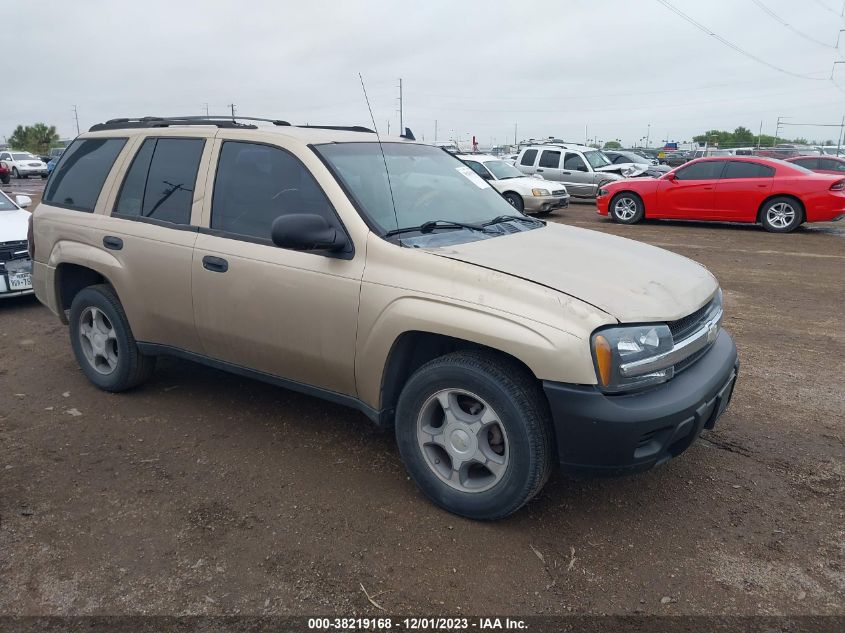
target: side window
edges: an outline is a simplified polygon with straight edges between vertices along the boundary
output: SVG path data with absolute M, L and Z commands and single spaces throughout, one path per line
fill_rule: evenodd
M 93 212 L 99 194 L 117 156 L 126 142 L 126 138 L 89 138 L 74 141 L 64 153 L 62 159 L 49 180 L 43 199 L 46 204 L 51 204 L 87 212 Z
M 535 160 L 538 152 L 539 151 L 531 149 L 532 150 L 526 150 L 523 155 L 521 161 L 520 159 L 520 164 L 526 166 L 533 166 Z
M 10 155 L 7 153 L 0 153 L 0 160 L 10 160 Z
M 828 158 L 820 158 L 820 169 L 831 171 L 836 171 L 845 172 L 845 162 L 832 159 Z
M 626 158 L 626 157 L 622 155 L 619 155 L 614 158 L 612 162 L 615 164 L 621 164 L 630 162 L 630 160 Z
M 222 231 L 255 238 L 270 240 L 272 223 L 278 217 L 287 214 L 298 213 L 322 215 L 331 225 L 337 226 L 338 222 L 332 206 L 309 171 L 290 152 L 274 147 L 244 142 L 227 141 L 223 144 L 218 164 L 212 200 L 211 228 Z
M 761 178 L 770 178 L 774 176 L 775 170 L 773 167 L 750 162 L 738 161 L 728 161 L 725 169 L 720 179 L 738 179 Z
M 581 171 L 585 172 L 589 171 L 585 162 L 580 155 L 573 153 L 566 153 L 563 168 L 572 171 Z
M 201 139 L 167 138 L 147 138 L 136 155 L 123 183 L 114 211 L 116 215 L 147 218 L 175 224 L 189 224 L 196 178 L 205 141 Z
M 819 159 L 815 158 L 808 158 L 806 159 L 802 159 L 791 161 L 798 165 L 807 169 L 814 170 L 819 168 Z
M 468 166 L 480 176 L 484 178 L 489 178 L 490 174 L 484 166 L 479 163 L 475 161 L 464 161 L 467 166 Z
M 556 169 L 559 168 L 561 152 L 558 151 L 544 150 L 541 155 L 539 167 Z
M 718 179 L 726 161 L 718 160 L 709 160 L 691 164 L 681 168 L 675 172 L 677 180 L 707 180 Z

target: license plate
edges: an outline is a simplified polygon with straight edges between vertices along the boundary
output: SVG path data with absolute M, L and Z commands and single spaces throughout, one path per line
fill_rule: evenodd
M 17 273 L 13 274 L 10 274 L 8 278 L 10 290 L 22 290 L 31 289 L 32 287 L 31 273 Z

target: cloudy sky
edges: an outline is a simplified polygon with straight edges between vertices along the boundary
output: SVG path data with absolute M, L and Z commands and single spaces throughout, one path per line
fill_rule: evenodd
M 760 60 L 751 59 L 689 23 L 659 0 L 523 0 L 329 1 L 130 0 L 40 0 L 36 2 L 2 2 L 0 16 L 4 34 L 5 94 L 0 112 L 0 141 L 19 123 L 54 123 L 64 138 L 77 133 L 72 108 L 77 105 L 81 129 L 113 116 L 181 115 L 225 112 L 232 102 L 239 114 L 283 118 L 295 123 L 371 125 L 357 73 L 363 74 L 379 129 L 398 130 L 398 78 L 404 79 L 404 121 L 420 139 L 433 140 L 437 120 L 438 140 L 476 135 L 482 144 L 512 142 L 516 123 L 519 139 L 553 135 L 575 141 L 587 137 L 633 144 L 649 133 L 653 145 L 667 138 L 682 141 L 706 129 L 744 127 L 774 134 L 777 116 L 791 123 L 839 123 L 845 111 L 845 64 L 837 65 L 836 84 L 829 80 L 834 60 L 845 59 L 834 46 L 840 28 L 845 28 L 842 0 L 667 0 L 673 6 L 723 39 Z M 838 128 L 790 127 L 785 134 L 820 139 L 838 137 Z

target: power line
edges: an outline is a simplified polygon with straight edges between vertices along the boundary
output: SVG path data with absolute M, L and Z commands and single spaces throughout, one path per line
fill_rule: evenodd
M 700 30 L 713 37 L 720 42 L 739 53 L 761 64 L 787 75 L 810 80 L 827 81 L 827 78 L 820 78 L 793 72 L 770 63 L 755 55 L 741 48 L 717 34 L 707 27 L 694 19 L 674 6 L 667 0 L 656 0 L 666 7 Z
M 821 41 L 816 39 L 811 36 L 806 34 L 794 27 L 774 12 L 760 0 L 753 0 L 751 1 L 771 17 L 782 25 L 801 37 L 826 48 L 834 48 L 834 47 Z

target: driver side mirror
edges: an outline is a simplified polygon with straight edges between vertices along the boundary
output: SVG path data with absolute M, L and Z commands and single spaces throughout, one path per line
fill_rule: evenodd
M 23 209 L 28 208 L 32 204 L 32 200 L 29 196 L 21 195 L 15 195 L 15 202 L 19 207 Z
M 670 181 L 674 181 L 678 178 L 677 177 L 675 172 L 667 172 L 663 178 Z
M 348 240 L 344 233 L 332 226 L 319 214 L 290 214 L 281 216 L 272 222 L 271 237 L 274 244 L 282 248 L 301 251 L 325 251 L 334 252 L 343 250 L 348 244 Z

